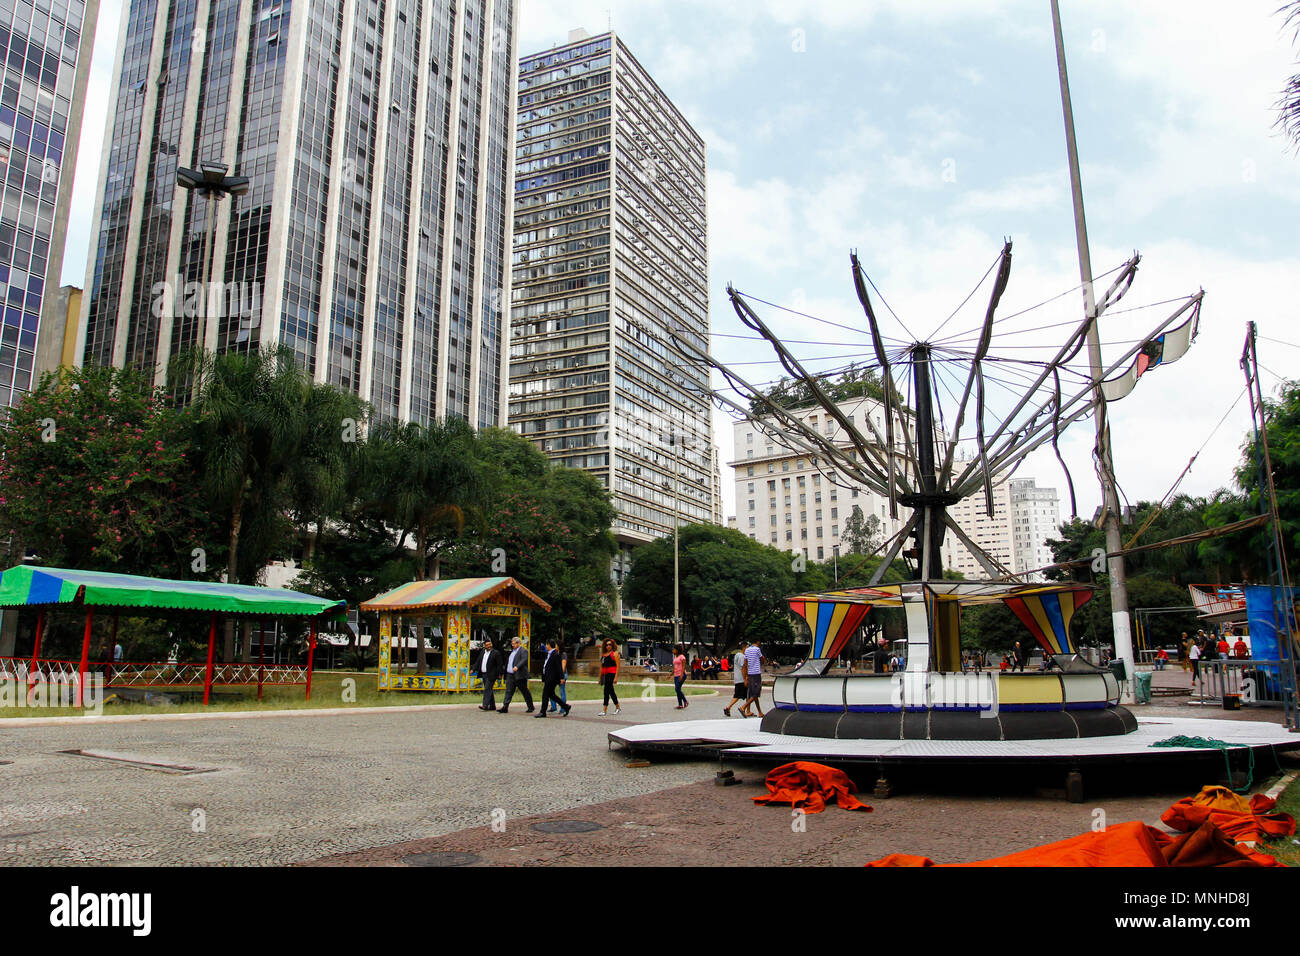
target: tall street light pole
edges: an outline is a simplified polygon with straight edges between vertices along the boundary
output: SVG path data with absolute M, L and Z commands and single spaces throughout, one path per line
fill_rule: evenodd
M 672 449 L 670 459 L 673 475 L 673 493 L 674 511 L 673 534 L 674 564 L 674 611 L 673 615 L 674 635 L 674 645 L 680 645 L 680 617 L 679 554 L 680 498 L 680 477 L 678 473 L 678 462 L 676 450 L 677 442 L 675 430 L 670 435 L 670 445 Z
M 1122 555 L 1121 514 L 1115 480 L 1106 402 L 1101 389 L 1102 361 L 1077 149 L 1058 0 L 1051 0 L 1051 4 L 1073 203 L 1081 281 L 1083 286 L 1086 317 L 1089 321 L 1087 339 L 1091 373 L 1095 388 L 1094 411 L 1097 438 L 1094 453 L 1098 461 L 1103 499 L 1103 517 L 1107 550 L 1110 554 L 1108 572 L 1116 659 L 1123 660 L 1128 674 L 1132 672 L 1133 650 L 1124 562 Z M 1124 682 L 1124 703 L 1133 703 L 1132 684 Z
M 203 333 L 200 337 L 200 344 L 207 342 L 207 325 L 211 318 L 211 283 L 214 263 L 212 262 L 216 208 L 220 199 L 229 196 L 241 196 L 246 194 L 251 186 L 249 177 L 226 175 L 228 167 L 220 162 L 203 161 L 198 170 L 177 167 L 177 185 L 192 191 L 205 198 L 207 206 L 205 232 L 201 266 L 204 286 Z

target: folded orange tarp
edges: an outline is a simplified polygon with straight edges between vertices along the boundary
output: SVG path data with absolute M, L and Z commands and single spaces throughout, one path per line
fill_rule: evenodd
M 1249 801 L 1224 786 L 1205 786 L 1196 796 L 1179 800 L 1162 815 L 1161 819 L 1169 828 L 1188 832 L 1208 820 L 1230 837 L 1239 841 L 1256 841 L 1266 836 L 1273 837 L 1293 835 L 1296 830 L 1295 818 L 1285 812 L 1273 812 L 1277 801 L 1262 794 L 1255 794 Z
M 850 778 L 842 771 L 816 763 L 802 761 L 782 765 L 771 770 L 764 779 L 769 795 L 752 798 L 756 804 L 784 804 L 803 809 L 807 813 L 820 813 L 829 801 L 834 801 L 843 809 L 872 811 L 871 807 L 857 800 L 853 795 L 855 788 Z
M 1204 823 L 1189 833 L 1177 835 L 1166 834 L 1139 821 L 1135 821 L 997 858 L 962 864 L 937 864 L 929 858 L 902 854 L 893 854 L 865 865 L 871 867 L 979 866 L 984 867 L 1167 867 L 1280 866 L 1274 858 L 1236 845 L 1212 823 Z

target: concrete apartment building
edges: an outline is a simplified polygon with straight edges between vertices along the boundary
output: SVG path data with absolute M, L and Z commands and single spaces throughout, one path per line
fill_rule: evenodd
M 11 406 L 30 389 L 42 372 L 58 367 L 63 358 L 69 292 L 60 291 L 62 263 L 92 49 L 99 10 L 98 0 L 0 0 L 0 186 L 0 296 L 3 300 L 3 322 L 0 326 L 0 405 Z
M 1060 514 L 1059 496 L 1055 488 L 1038 488 L 1034 478 L 1014 478 L 994 486 L 994 514 L 991 518 L 985 514 L 985 502 L 982 493 L 965 499 L 950 509 L 950 513 L 961 527 L 975 542 L 1007 568 L 1018 574 L 1025 574 L 1052 563 L 1053 559 L 1047 540 L 1059 536 Z M 971 553 L 960 541 L 955 541 L 952 567 L 972 579 L 988 576 Z M 1042 574 L 1032 574 L 1029 580 L 1044 580 Z
M 881 541 L 898 534 L 904 521 L 890 517 L 888 500 L 807 454 L 791 450 L 751 419 L 733 423 L 735 458 L 730 464 L 734 471 L 738 530 L 759 542 L 818 561 L 829 560 L 845 551 L 841 541 L 846 523 L 856 505 L 866 517 L 874 516 L 880 523 Z M 820 407 L 796 411 L 805 424 L 830 439 L 847 454 L 854 454 L 844 429 Z M 838 403 L 837 407 L 850 422 L 865 432 L 865 418 L 869 415 L 883 434 L 883 406 L 872 398 L 860 398 Z M 945 566 L 952 566 L 952 535 L 947 536 L 943 548 Z M 899 519 L 906 519 L 905 509 L 899 509 Z
M 842 540 L 846 521 L 856 506 L 879 520 L 882 542 L 899 532 L 903 522 L 889 517 L 888 500 L 804 453 L 790 450 L 751 419 L 733 424 L 736 509 L 735 528 L 757 541 L 822 562 L 846 553 Z M 1015 479 L 994 486 L 994 517 L 986 516 L 983 494 L 966 498 L 948 510 L 973 541 L 1019 574 L 1051 563 L 1051 553 L 1044 542 L 1059 533 L 1059 500 L 1055 489 L 1037 487 L 1034 479 Z M 945 537 L 942 551 L 944 566 L 976 580 L 988 576 L 967 548 L 950 532 Z M 833 441 L 848 454 L 853 450 L 842 429 L 823 409 L 815 407 L 797 411 L 804 423 Z M 869 415 L 883 434 L 883 409 L 877 400 L 863 397 L 836 405 L 855 426 Z M 899 508 L 900 519 L 907 519 L 906 510 Z
M 507 317 L 517 13 L 515 0 L 126 0 L 95 212 L 98 236 L 90 254 L 78 352 L 84 362 L 144 368 L 162 380 L 171 356 L 194 345 L 217 351 L 287 345 L 316 380 L 351 390 L 373 404 L 380 418 L 426 422 L 453 416 L 477 426 L 505 424 Z M 217 162 L 252 182 L 246 196 L 216 200 L 209 272 L 217 303 L 184 295 L 184 287 L 209 279 L 204 256 L 209 200 L 177 186 L 177 167 L 198 168 L 204 162 Z
M 538 445 L 553 462 L 593 473 L 611 492 L 618 512 L 614 530 L 622 549 L 613 571 L 618 582 L 636 545 L 671 534 L 673 526 L 721 518 L 706 370 L 683 364 L 672 338 L 674 333 L 703 348 L 708 338 L 705 144 L 615 33 L 592 37 L 577 29 L 562 46 L 521 57 L 519 76 L 509 420 L 512 428 Z

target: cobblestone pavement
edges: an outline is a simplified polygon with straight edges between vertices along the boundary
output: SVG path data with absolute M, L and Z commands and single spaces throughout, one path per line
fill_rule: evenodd
M 503 832 L 484 825 L 452 834 L 319 860 L 320 865 L 413 865 L 419 854 L 472 854 L 480 865 L 747 866 L 818 865 L 858 866 L 893 852 L 920 854 L 942 862 L 964 862 L 992 857 L 1086 833 L 1098 818 L 1093 812 L 1099 809 L 1110 824 L 1137 819 L 1156 824 L 1162 811 L 1184 793 L 1172 790 L 1156 796 L 1112 798 L 1073 805 L 1059 797 L 1033 794 L 903 794 L 884 800 L 862 793 L 873 812 L 847 812 L 834 806 L 799 820 L 788 807 L 754 805 L 751 798 L 766 792 L 761 767 L 737 769 L 740 785 L 723 788 L 709 782 L 690 784 L 654 793 L 519 819 L 506 819 Z M 554 834 L 535 831 L 534 824 L 574 820 L 602 827 L 588 832 Z M 624 771 L 629 774 L 657 774 L 666 768 L 657 764 L 650 768 Z
M 872 798 L 869 779 L 861 781 L 874 813 L 849 813 L 834 807 L 806 819 L 806 832 L 794 832 L 789 809 L 753 806 L 765 767 L 738 764 L 739 787 L 714 786 L 714 762 L 657 760 L 649 767 L 628 768 L 626 754 L 607 749 L 606 732 L 623 723 L 715 718 L 725 700 L 695 697 L 688 712 L 676 712 L 663 697 L 658 702 L 628 701 L 621 718 L 597 718 L 598 704 L 579 704 L 570 718 L 536 721 L 520 712 L 502 716 L 463 706 L 416 712 L 289 716 L 249 719 L 160 720 L 45 726 L 0 725 L 0 864 L 234 865 L 303 863 L 394 864 L 414 854 L 453 851 L 472 854 L 484 863 L 709 864 L 858 864 L 890 852 L 920 853 L 945 861 L 981 859 L 1087 831 L 1100 808 L 1111 823 L 1140 818 L 1152 824 L 1173 800 L 1195 791 L 1199 779 L 1159 779 L 1116 789 L 1093 788 L 1082 806 L 1038 789 L 1045 781 L 1013 779 L 1004 771 L 946 770 L 932 779 L 906 781 L 891 800 Z M 556 819 L 601 824 L 587 833 L 545 834 L 531 825 Z M 70 754 L 69 750 L 95 751 L 117 760 Z
M 199 720 L 13 727 L 0 723 L 0 864 L 281 864 L 462 830 L 488 821 L 495 807 L 511 816 L 538 814 L 660 790 L 712 777 L 711 765 L 687 762 L 639 775 L 626 770 L 623 758 L 607 749 L 606 734 L 616 719 L 596 717 L 598 705 L 578 704 L 572 717 L 535 721 L 519 706 L 505 716 L 460 706 L 414 713 Z M 140 761 L 193 767 L 205 772 L 181 773 L 61 752 L 76 749 L 106 752 Z M 675 713 L 662 697 L 658 703 L 628 702 L 622 717 L 663 721 Z

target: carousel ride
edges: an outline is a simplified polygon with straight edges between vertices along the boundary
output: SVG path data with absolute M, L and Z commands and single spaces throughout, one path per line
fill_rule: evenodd
M 983 320 L 974 330 L 941 337 L 942 326 L 924 340 L 894 339 L 888 347 L 867 285 L 875 289 L 855 254 L 851 258 L 854 285 L 868 328 L 877 388 L 868 413 L 848 416 L 824 387 L 825 375 L 812 373 L 756 312 L 749 297 L 729 286 L 730 302 L 743 325 L 774 350 L 777 362 L 814 405 L 792 409 L 683 336 L 674 340 L 685 361 L 702 363 L 725 382 L 711 395 L 721 408 L 758 426 L 771 442 L 807 459 L 831 486 L 869 488 L 887 501 L 898 530 L 880 547 L 881 560 L 868 586 L 793 596 L 789 608 L 808 625 L 811 655 L 795 672 L 775 678 L 771 705 L 763 719 L 691 721 L 624 728 L 610 734 L 611 742 L 626 748 L 789 759 L 925 759 L 935 756 L 1097 758 L 1167 755 L 1148 749 L 1153 742 L 1214 721 L 1140 721 L 1121 702 L 1123 669 L 1097 667 L 1078 654 L 1070 621 L 1094 593 L 1088 583 L 1042 583 L 1013 572 L 971 538 L 949 511 L 958 502 L 977 495 L 988 515 L 995 514 L 994 486 L 1008 479 L 1032 452 L 1050 445 L 1064 470 L 1074 511 L 1074 487 L 1058 445 L 1064 429 L 1130 394 L 1144 374 L 1185 354 L 1196 336 L 1203 292 L 1177 300 L 1164 319 L 1099 371 L 1082 352 L 1099 317 L 1128 293 L 1140 263 L 1137 255 L 1114 270 L 1109 288 L 1059 345 L 1030 359 L 1022 336 L 1005 350 L 995 346 L 998 307 L 1011 273 L 1011 245 L 1008 241 L 976 290 L 993 277 Z M 961 609 L 1000 602 L 1015 614 L 1052 664 L 1049 670 L 1032 673 L 971 672 L 961 668 Z M 830 665 L 876 607 L 903 610 L 907 647 L 904 670 L 882 674 L 830 674 Z M 948 580 L 944 575 L 942 548 L 949 532 L 967 548 L 988 576 L 983 580 Z M 1274 724 L 1232 721 L 1231 736 L 1247 746 L 1296 746 L 1295 740 Z M 886 584 L 881 578 L 901 554 L 914 559 L 913 581 Z M 834 423 L 833 437 L 809 423 L 810 411 Z

